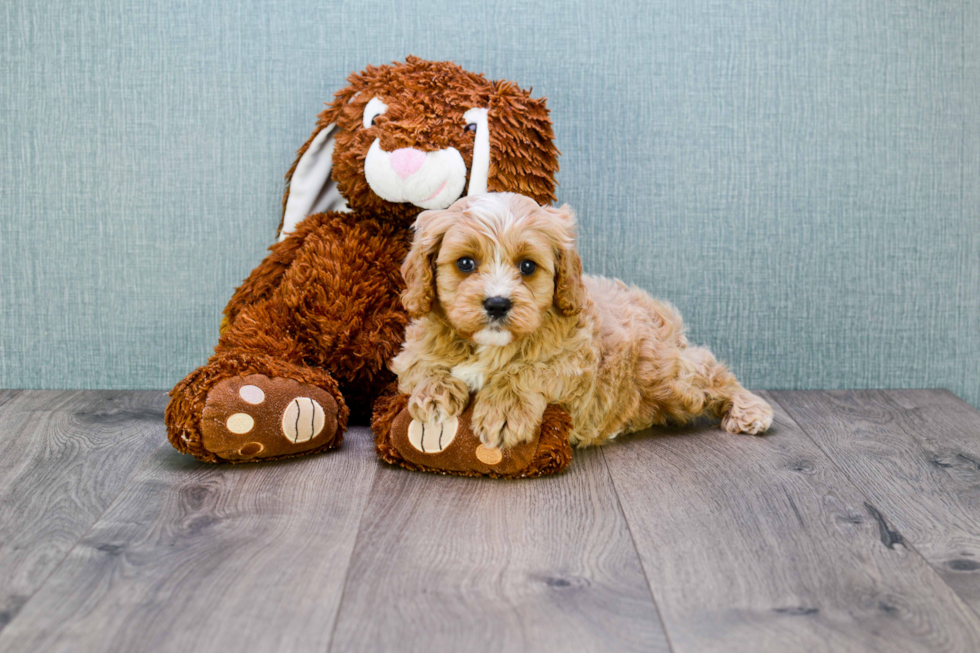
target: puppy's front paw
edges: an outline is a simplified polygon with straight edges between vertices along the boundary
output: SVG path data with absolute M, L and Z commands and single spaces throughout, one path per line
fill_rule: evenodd
M 444 379 L 426 381 L 418 385 L 412 393 L 408 405 L 409 414 L 416 420 L 423 423 L 430 423 L 441 422 L 449 418 L 457 416 L 462 413 L 469 399 L 469 392 L 465 383 L 454 377 L 448 377 Z
M 478 401 L 473 412 L 471 427 L 486 447 L 495 448 L 507 448 L 532 441 L 540 426 L 542 415 L 524 406 L 517 404 L 491 406 L 486 402 Z

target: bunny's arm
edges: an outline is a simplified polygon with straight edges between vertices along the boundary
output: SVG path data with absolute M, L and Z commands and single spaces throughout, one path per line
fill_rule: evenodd
M 269 298 L 281 284 L 284 276 L 302 249 L 309 229 L 299 228 L 295 232 L 283 240 L 272 245 L 267 256 L 249 275 L 235 291 L 224 310 L 221 325 L 222 334 L 243 309 L 258 302 Z

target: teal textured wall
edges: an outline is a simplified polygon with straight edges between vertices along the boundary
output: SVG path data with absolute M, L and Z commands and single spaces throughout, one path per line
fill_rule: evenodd
M 899 0 L 687 0 L 527 3 L 520 1 L 433 0 L 427 3 L 271 1 L 5 0 L 0 24 L 0 387 L 167 388 L 209 356 L 224 303 L 274 238 L 285 171 L 323 104 L 351 71 L 411 55 L 455 61 L 494 78 L 510 78 L 548 97 L 561 150 L 560 199 L 575 206 L 581 218 L 581 249 L 588 270 L 625 278 L 678 305 L 689 322 L 692 339 L 710 346 L 752 387 L 782 388 L 943 386 L 980 406 L 980 38 L 979 3 Z

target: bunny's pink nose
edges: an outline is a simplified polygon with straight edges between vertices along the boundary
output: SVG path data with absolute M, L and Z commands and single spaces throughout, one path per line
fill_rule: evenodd
M 425 161 L 426 157 L 425 153 L 413 148 L 402 148 L 392 152 L 390 159 L 391 166 L 401 179 L 405 179 L 413 174 L 422 167 Z

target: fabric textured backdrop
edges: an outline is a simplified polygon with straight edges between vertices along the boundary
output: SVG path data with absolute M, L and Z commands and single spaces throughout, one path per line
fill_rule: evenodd
M 684 0 L 528 3 L 517 1 L 432 0 L 425 3 L 271 1 L 5 0 L 0 22 L 0 387 L 167 388 L 206 359 L 215 343 L 222 306 L 274 239 L 285 172 L 321 109 L 349 72 L 409 55 L 452 60 L 492 78 L 510 78 L 548 98 L 562 155 L 559 198 L 577 208 L 582 226 L 580 245 L 587 270 L 627 279 L 676 304 L 689 322 L 692 340 L 709 345 L 753 388 L 947 387 L 980 406 L 980 90 L 980 2 L 888 0 Z

